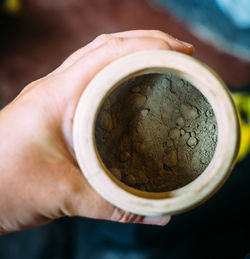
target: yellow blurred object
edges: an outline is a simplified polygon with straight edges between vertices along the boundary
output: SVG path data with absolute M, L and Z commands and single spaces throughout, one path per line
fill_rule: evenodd
M 237 159 L 238 161 L 242 159 L 247 155 L 250 150 L 250 94 L 242 92 L 243 93 L 232 93 L 232 96 L 235 102 L 237 109 L 239 117 L 240 122 L 241 134 L 240 150 Z
M 12 14 L 15 14 L 19 12 L 21 7 L 21 5 L 20 0 L 5 0 L 3 3 L 3 7 L 5 12 Z

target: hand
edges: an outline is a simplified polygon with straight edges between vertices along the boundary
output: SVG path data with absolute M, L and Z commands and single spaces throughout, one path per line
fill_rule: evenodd
M 113 206 L 97 194 L 88 183 L 79 168 L 75 159 L 72 144 L 72 123 L 75 109 L 79 98 L 91 79 L 104 67 L 115 59 L 136 51 L 152 49 L 171 49 L 192 55 L 193 47 L 175 39 L 169 35 L 159 31 L 137 30 L 139 31 L 130 31 L 100 36 L 86 46 L 73 53 L 63 64 L 50 74 L 26 86 L 20 94 L 7 106 L 0 113 L 0 134 L 1 138 L 0 153 L 0 233 L 6 233 L 19 230 L 46 223 L 54 219 L 64 216 L 79 216 L 123 222 L 135 222 L 149 224 L 165 225 L 170 220 L 170 216 L 154 217 L 143 217 L 126 212 Z

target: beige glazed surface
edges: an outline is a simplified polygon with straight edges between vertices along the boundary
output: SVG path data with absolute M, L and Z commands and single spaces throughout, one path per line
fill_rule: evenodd
M 121 208 L 138 214 L 147 215 L 175 214 L 192 208 L 203 202 L 218 190 L 224 182 L 230 173 L 234 164 L 238 150 L 239 140 L 239 128 L 236 110 L 233 102 L 229 93 L 221 79 L 209 68 L 200 62 L 189 56 L 172 51 L 155 50 L 153 51 L 143 51 L 128 55 L 113 62 L 96 75 L 94 79 L 90 82 L 79 101 L 75 115 L 73 129 L 73 134 L 74 148 L 79 165 L 83 173 L 91 185 L 100 195 L 113 204 Z M 217 144 L 214 155 L 206 169 L 193 181 L 180 188 L 165 192 L 153 192 L 143 191 L 132 188 L 116 179 L 107 169 L 100 156 L 96 146 L 95 133 L 96 119 L 100 108 L 106 97 L 115 89 L 130 78 L 151 73 L 170 73 L 187 81 L 197 88 L 209 102 L 213 110 L 217 121 L 218 133 Z

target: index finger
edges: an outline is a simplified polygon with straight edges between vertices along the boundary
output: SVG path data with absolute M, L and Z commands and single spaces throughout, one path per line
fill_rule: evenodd
M 168 34 L 162 31 L 158 30 L 132 30 L 128 31 L 120 32 L 108 34 L 102 34 L 97 37 L 91 42 L 82 48 L 81 48 L 75 52 L 65 60 L 61 66 L 57 68 L 54 72 L 60 72 L 64 70 L 70 66 L 86 54 L 94 49 L 99 47 L 104 44 L 108 41 L 113 38 L 141 38 L 150 37 L 163 40 L 167 42 L 171 49 L 190 55 L 192 55 L 194 51 L 194 46 L 186 42 L 179 40 Z

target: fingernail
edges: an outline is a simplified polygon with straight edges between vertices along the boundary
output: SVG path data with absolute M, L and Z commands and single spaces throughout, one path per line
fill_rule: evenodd
M 189 48 L 193 48 L 193 45 L 184 41 L 178 40 L 178 41 L 184 45 Z
M 167 215 L 165 216 L 147 216 L 145 217 L 143 222 L 144 224 L 153 225 L 166 226 L 164 225 L 168 224 L 171 218 L 171 216 Z

